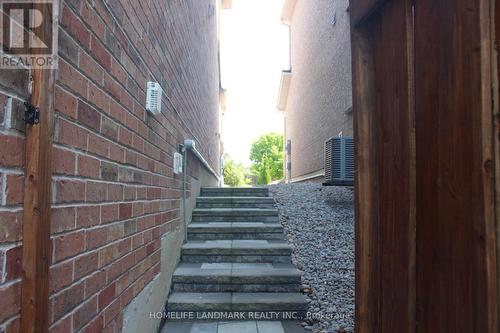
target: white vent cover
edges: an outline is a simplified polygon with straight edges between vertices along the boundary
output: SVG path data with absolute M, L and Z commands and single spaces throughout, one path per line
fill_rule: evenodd
M 183 165 L 183 157 L 180 153 L 176 152 L 174 154 L 173 173 L 178 174 L 182 173 Z
M 162 96 L 163 91 L 159 83 L 155 82 L 148 82 L 147 85 L 147 90 L 146 109 L 150 112 L 154 114 L 160 114 L 161 112 Z

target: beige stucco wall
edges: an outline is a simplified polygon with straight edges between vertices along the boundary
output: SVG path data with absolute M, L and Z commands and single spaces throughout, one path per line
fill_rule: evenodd
M 352 115 L 345 112 L 352 104 L 351 77 L 350 28 L 349 21 L 348 0 L 297 0 L 290 26 L 291 40 L 291 64 L 293 76 L 288 97 L 286 112 L 286 138 L 292 141 L 291 159 L 292 179 L 316 172 L 324 168 L 324 141 L 343 132 L 343 136 L 352 136 Z

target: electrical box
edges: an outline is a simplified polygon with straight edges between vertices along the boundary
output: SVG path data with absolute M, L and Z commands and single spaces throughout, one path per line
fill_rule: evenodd
M 183 155 L 177 152 L 174 153 L 174 157 L 173 170 L 174 174 L 178 174 L 182 173 L 183 169 Z
M 163 91 L 159 83 L 155 82 L 148 82 L 147 85 L 147 89 L 146 108 L 148 111 L 156 115 L 161 113 L 162 95 Z

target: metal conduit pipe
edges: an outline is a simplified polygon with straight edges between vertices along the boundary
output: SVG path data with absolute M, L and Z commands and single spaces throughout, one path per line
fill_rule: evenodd
M 200 153 L 196 148 L 195 141 L 191 139 L 185 139 L 181 149 L 183 156 L 183 167 L 182 171 L 183 175 L 183 187 L 182 204 L 183 208 L 184 238 L 184 243 L 187 242 L 188 234 L 187 228 L 188 226 L 188 222 L 186 204 L 187 180 L 187 153 L 189 149 L 203 165 L 206 168 L 214 175 L 220 185 L 220 178 L 207 161 L 203 157 Z

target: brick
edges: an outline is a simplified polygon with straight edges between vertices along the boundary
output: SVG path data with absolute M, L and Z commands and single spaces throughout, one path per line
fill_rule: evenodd
M 108 156 L 109 148 L 109 141 L 91 133 L 90 135 L 89 133 L 89 142 L 88 151 L 103 157 L 107 157 Z
M 79 72 L 71 65 L 63 60 L 59 60 L 59 67 L 58 74 L 59 82 L 71 89 L 76 94 L 86 98 L 87 96 L 87 90 L 88 80 Z
M 66 28 L 71 35 L 73 35 L 80 44 L 87 49 L 90 47 L 90 34 L 89 30 L 85 27 L 83 23 L 66 4 L 63 8 L 61 20 L 61 25 Z
M 119 218 L 122 219 L 127 219 L 132 217 L 132 212 L 133 206 L 131 203 L 128 203 L 124 204 L 120 204 L 119 213 Z
M 103 267 L 109 264 L 119 258 L 120 255 L 119 246 L 118 244 L 112 244 L 108 246 L 107 246 L 99 251 L 99 267 Z
M 123 195 L 123 185 L 113 184 L 108 184 L 107 199 L 109 201 L 122 201 L 124 196 Z
M 89 25 L 92 32 L 96 34 L 100 39 L 104 40 L 106 32 L 106 26 L 103 20 L 99 16 L 89 3 L 84 1 L 82 6 L 81 15 L 84 22 Z
M 104 84 L 103 83 L 103 68 L 89 55 L 85 51 L 81 49 L 80 52 L 80 69 L 92 80 L 100 85 Z M 94 84 L 90 84 L 91 87 Z
M 125 149 L 118 145 L 119 144 L 111 143 L 109 147 L 109 159 L 117 162 L 122 163 L 124 162 L 125 153 Z
M 80 227 L 88 227 L 98 225 L 100 222 L 100 207 L 98 206 L 86 206 L 82 207 L 78 207 L 77 210 L 77 226 Z
M 24 175 L 8 174 L 10 175 L 6 175 L 6 205 L 18 205 L 23 203 L 24 191 Z
M 22 246 L 17 246 L 7 250 L 5 256 L 5 272 L 4 272 L 6 280 L 7 281 L 13 280 L 21 277 L 22 267 Z
M 78 175 L 82 177 L 87 177 L 96 179 L 99 178 L 99 171 L 100 161 L 92 157 L 83 155 L 79 155 L 78 158 Z
M 5 95 L 0 93 L 0 125 L 3 125 L 5 118 L 5 112 L 6 112 L 8 96 Z
M 124 230 L 125 236 L 131 235 L 131 234 L 135 233 L 137 229 L 137 225 L 135 220 L 129 220 L 124 223 Z
M 75 280 L 77 280 L 86 275 L 98 269 L 98 253 L 96 252 L 91 252 L 75 259 L 75 266 L 74 268 Z
M 132 287 L 130 287 L 124 291 L 121 295 L 120 299 L 121 301 L 122 307 L 124 307 L 130 303 L 134 297 L 134 288 Z
M 139 189 L 136 190 L 136 187 L 130 186 L 126 186 L 125 189 L 125 200 L 133 200 L 140 199 L 139 194 Z
M 109 118 L 105 117 L 103 117 L 102 122 L 101 133 L 105 136 L 111 139 L 116 140 L 117 140 L 118 136 L 119 125 L 114 121 Z
M 53 151 L 53 172 L 57 174 L 63 174 L 74 175 L 75 171 L 76 159 L 76 154 L 70 151 L 55 147 L 54 146 Z
M 110 304 L 113 299 L 115 296 L 116 288 L 116 284 L 112 283 L 102 291 L 99 294 L 98 302 L 99 306 L 99 311 L 100 311 L 105 308 L 108 304 Z
M 8 135 L 0 134 L 0 165 L 4 167 L 19 167 L 23 166 L 24 162 L 24 139 L 16 136 L 12 136 Z
M 85 326 L 81 332 L 84 333 L 101 333 L 103 329 L 104 326 L 103 321 L 103 316 L 99 316 L 95 318 L 86 326 Z
M 108 71 L 110 71 L 111 67 L 111 56 L 110 54 L 99 40 L 93 36 L 92 35 L 92 39 L 91 52 L 100 64 Z
M 120 312 L 120 299 L 118 298 L 109 305 L 104 312 L 104 321 L 105 325 L 109 324 Z
M 52 208 L 51 213 L 51 233 L 59 233 L 65 231 L 71 230 L 75 228 L 76 208 L 74 207 L 66 207 L 62 208 Z
M 87 185 L 86 201 L 89 202 L 101 202 L 106 201 L 107 193 L 107 185 L 106 183 L 94 182 L 88 182 Z
M 90 321 L 98 312 L 97 303 L 97 296 L 85 302 L 73 315 L 73 327 L 74 331 L 77 331 Z
M 49 332 L 52 333 L 66 333 L 71 332 L 71 326 L 72 316 L 70 315 L 71 316 L 67 316 L 54 324 L 49 328 Z
M 76 120 L 76 113 L 77 109 L 76 107 L 77 103 L 77 99 L 72 95 L 59 86 L 56 86 L 55 91 L 55 95 L 54 106 L 56 111 L 64 114 Z
M 94 294 L 105 286 L 106 282 L 106 273 L 103 271 L 99 271 L 86 278 L 85 281 L 85 293 L 87 297 Z
M 113 225 L 108 227 L 109 232 L 108 235 L 108 241 L 111 242 L 119 239 L 123 237 L 124 233 L 123 226 L 123 224 L 115 224 Z
M 18 317 L 11 320 L 6 324 L 5 328 L 5 333 L 18 333 L 20 330 L 20 317 Z
M 58 203 L 69 202 L 83 202 L 85 199 L 85 183 L 81 181 L 65 180 L 56 181 L 56 200 Z
M 109 229 L 107 228 L 97 228 L 99 229 L 94 229 L 87 231 L 86 236 L 87 246 L 89 250 L 97 248 L 102 246 L 106 244 L 108 240 L 108 233 Z
M 78 121 L 85 126 L 99 132 L 100 128 L 101 117 L 100 113 L 89 105 L 79 100 L 78 105 Z
M 102 206 L 101 211 L 101 223 L 106 223 L 118 220 L 119 218 L 119 204 L 112 204 L 110 205 L 106 205 Z
M 101 111 L 105 113 L 109 113 L 110 105 L 110 97 L 102 90 L 95 85 L 90 83 L 89 88 L 89 101 L 93 104 Z
M 119 82 L 123 83 L 124 85 L 127 81 L 127 73 L 119 63 L 113 59 L 112 62 L 111 66 L 112 64 L 111 72 L 112 76 Z
M 23 221 L 22 211 L 13 212 L 7 211 L 2 211 L 0 214 L 0 242 L 12 242 L 17 241 L 21 239 L 22 231 L 22 219 Z
M 104 87 L 107 92 L 118 100 L 120 100 L 121 96 L 120 92 L 122 88 L 119 85 L 110 75 L 106 74 L 104 78 Z
M 121 59 L 122 48 L 119 41 L 109 29 L 106 33 L 105 40 L 107 46 L 111 51 L 115 58 L 120 59 Z M 117 68 L 117 63 L 112 57 L 112 72 L 115 76 L 120 82 L 124 82 L 123 77 L 126 75 L 124 70 L 122 69 L 121 68 L 119 72 L 116 72 Z
M 80 283 L 74 285 L 58 294 L 54 298 L 54 319 L 56 320 L 62 317 L 82 302 L 84 298 L 84 285 L 81 281 Z
M 59 55 L 63 57 L 70 62 L 78 66 L 79 56 L 79 47 L 75 40 L 73 40 L 71 36 L 63 29 L 59 29 L 58 39 L 59 45 Z
M 49 277 L 50 289 L 51 293 L 55 293 L 65 287 L 69 286 L 73 281 L 73 264 L 75 263 L 71 260 L 50 267 L 49 273 Z
M 113 181 L 117 181 L 118 179 L 118 167 L 116 164 L 108 163 L 110 162 L 101 161 L 100 166 L 100 175 L 103 180 Z
M 58 124 L 58 142 L 67 146 L 83 150 L 87 150 L 88 132 L 84 129 L 74 124 L 62 119 L 59 119 Z
M 20 312 L 20 282 L 15 283 L 6 285 L 0 287 L 0 323 Z
M 135 202 L 133 203 L 132 216 L 136 217 L 144 214 L 144 203 L 142 202 Z
M 118 180 L 121 182 L 133 182 L 134 180 L 134 173 L 132 169 L 120 167 L 119 170 L 118 176 Z
M 75 255 L 85 251 L 85 232 L 80 230 L 75 232 L 55 237 L 54 242 L 55 249 L 54 250 L 55 261 L 57 262 L 67 258 L 75 256 Z

